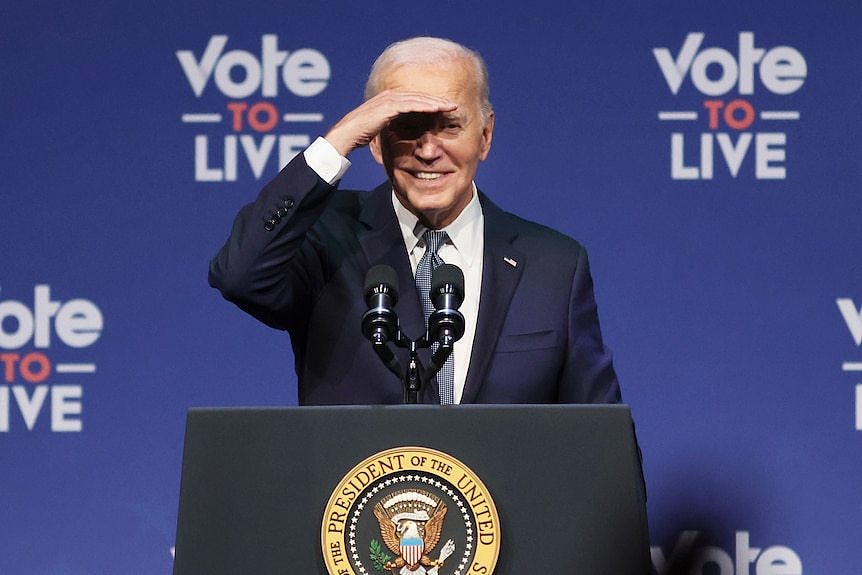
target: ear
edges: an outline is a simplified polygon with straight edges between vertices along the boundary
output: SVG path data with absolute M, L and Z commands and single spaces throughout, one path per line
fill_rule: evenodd
M 491 147 L 495 117 L 493 111 L 491 111 L 487 120 L 482 130 L 482 140 L 479 158 L 483 161 L 486 159 Z
M 377 134 L 369 143 L 369 148 L 375 160 L 378 164 L 383 165 L 383 157 L 381 147 L 381 135 Z

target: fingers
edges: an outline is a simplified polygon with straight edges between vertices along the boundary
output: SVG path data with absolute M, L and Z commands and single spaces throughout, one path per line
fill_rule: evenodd
M 324 136 L 342 155 L 347 156 L 352 150 L 366 145 L 398 115 L 409 113 L 434 113 L 454 111 L 458 105 L 449 99 L 419 92 L 385 91 L 368 100 L 345 116 Z
M 456 103 L 446 98 L 420 92 L 396 91 L 384 91 L 365 103 L 373 107 L 377 107 L 388 112 L 390 120 L 398 114 L 415 112 L 416 113 L 431 113 L 451 111 L 457 108 Z

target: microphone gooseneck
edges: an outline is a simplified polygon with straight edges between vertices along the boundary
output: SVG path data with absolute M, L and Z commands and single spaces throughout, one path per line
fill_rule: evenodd
M 442 367 L 453 351 L 455 342 L 463 336 L 465 327 L 464 317 L 458 309 L 464 300 L 464 274 L 457 266 L 443 263 L 432 271 L 430 298 L 434 308 L 429 317 L 426 334 L 415 341 L 404 336 L 400 329 L 398 317 L 394 309 L 398 301 L 398 276 L 394 269 L 387 265 L 376 265 L 369 269 L 365 278 L 364 290 L 365 302 L 368 307 L 361 320 L 361 331 L 387 369 L 403 381 L 405 393 L 405 403 L 417 403 L 423 386 L 429 382 Z M 409 360 L 407 370 L 403 370 L 390 345 L 409 349 Z M 429 347 L 434 350 L 426 370 L 418 356 L 418 349 Z

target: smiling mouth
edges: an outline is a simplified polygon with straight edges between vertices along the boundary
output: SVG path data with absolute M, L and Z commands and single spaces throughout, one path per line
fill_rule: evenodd
M 435 180 L 443 176 L 444 174 L 436 172 L 414 172 L 413 174 L 417 179 L 429 181 Z

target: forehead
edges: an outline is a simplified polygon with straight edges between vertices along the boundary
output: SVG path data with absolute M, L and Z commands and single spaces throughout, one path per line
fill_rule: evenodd
M 478 98 L 478 85 L 473 68 L 465 59 L 433 64 L 403 64 L 383 72 L 381 85 L 383 90 L 415 91 L 448 98 L 460 102 L 464 102 Z

